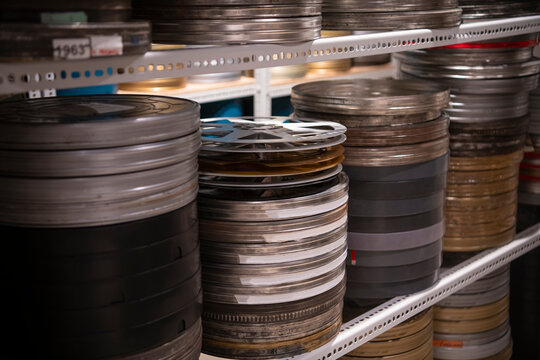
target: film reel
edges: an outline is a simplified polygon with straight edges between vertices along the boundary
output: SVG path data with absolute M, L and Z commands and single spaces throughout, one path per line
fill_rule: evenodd
M 0 145 L 2 149 L 47 150 L 60 150 L 93 149 L 144 144 L 181 137 L 196 132 L 200 126 L 199 113 L 200 105 L 189 100 L 157 96 L 141 95 L 117 95 L 111 96 L 95 95 L 89 96 L 46 98 L 4 103 L 0 104 L 0 111 L 3 121 L 0 122 Z M 178 123 L 179 118 L 183 119 L 180 127 Z
M 157 3 L 143 0 L 133 2 L 135 17 L 152 21 L 154 41 L 161 43 L 177 43 L 199 45 L 213 45 L 228 44 L 301 42 L 315 39 L 320 36 L 321 22 L 321 1 L 314 1 L 296 2 L 288 1 L 278 2 L 274 1 L 234 2 L 183 2 L 162 0 Z M 208 32 L 208 25 L 212 28 L 212 32 Z
M 421 11 L 404 11 L 400 12 L 396 11 L 378 12 L 358 12 L 353 9 L 345 12 L 327 12 L 323 9 L 323 29 L 334 30 L 395 30 L 408 29 L 431 28 L 445 28 L 458 26 L 461 22 L 461 9 L 458 7 L 448 9 L 441 9 Z
M 203 273 L 203 286 L 206 304 L 203 347 L 207 353 L 243 359 L 256 358 L 266 359 L 303 353 L 330 340 L 339 331 L 345 280 L 347 201 L 348 178 L 341 171 L 342 147 L 338 144 L 344 140 L 345 128 L 339 124 L 327 122 L 300 122 L 286 118 L 241 118 L 237 119 L 211 119 L 203 121 L 203 150 L 200 154 L 202 175 L 199 203 L 201 231 Z M 328 168 L 320 166 L 328 159 L 333 163 Z M 301 171 L 290 175 L 285 172 L 295 168 Z M 237 157 L 234 164 L 229 159 L 232 153 Z M 235 167 L 233 172 L 226 173 L 227 168 Z
M 75 38 L 83 39 L 80 43 L 85 50 L 82 56 L 89 58 L 94 54 L 99 54 L 93 56 L 110 56 L 143 54 L 150 49 L 151 44 L 150 31 L 150 23 L 142 21 L 135 22 L 117 22 L 62 24 L 0 23 L 0 48 L 2 52 L 0 59 L 4 61 L 26 61 L 64 59 L 74 55 L 65 51 L 61 45 L 52 46 L 56 43 L 61 44 L 58 40 Z M 106 36 L 114 44 L 111 48 L 102 46 L 99 40 Z
M 240 314 L 236 315 L 237 310 L 232 308 L 226 308 L 222 305 L 211 305 L 207 307 L 211 311 L 205 311 L 203 318 L 206 331 L 203 345 L 206 352 L 216 355 L 245 359 L 255 357 L 264 359 L 279 356 L 290 356 L 303 353 L 314 347 L 320 346 L 337 334 L 341 321 L 342 301 L 344 285 L 340 285 L 320 295 L 304 300 L 284 304 L 278 309 L 264 305 L 252 306 L 242 309 Z M 265 326 L 261 327 L 262 322 Z
M 303 122 L 285 117 L 273 117 L 269 118 L 253 117 L 243 117 L 241 118 L 218 118 L 202 120 L 202 137 L 203 141 L 202 150 L 220 152 L 288 152 L 298 150 L 308 150 L 337 145 L 345 140 L 343 135 L 347 129 L 341 125 L 331 122 Z
M 423 113 L 441 109 L 447 105 L 449 100 L 449 93 L 445 88 L 435 84 L 418 81 L 383 80 L 371 80 L 363 79 L 362 81 L 340 80 L 311 82 L 297 85 L 292 89 L 291 101 L 295 109 L 316 112 L 331 113 L 353 115 L 403 115 Z

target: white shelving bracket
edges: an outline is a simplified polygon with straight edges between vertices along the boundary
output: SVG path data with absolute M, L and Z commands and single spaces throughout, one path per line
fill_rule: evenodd
M 157 78 L 182 77 L 197 74 L 244 70 L 302 63 L 373 55 L 490 39 L 536 32 L 540 32 L 540 16 L 530 16 L 469 23 L 447 29 L 421 29 L 385 32 L 320 39 L 304 43 L 283 45 L 269 44 L 222 46 L 202 48 L 190 48 L 167 51 L 152 51 L 140 56 L 128 56 L 66 61 L 51 61 L 0 63 L 0 94 L 20 93 L 38 89 L 51 88 L 58 89 L 146 80 Z
M 254 96 L 254 116 L 263 117 L 267 117 L 271 116 L 271 99 L 269 90 L 270 88 L 270 82 L 271 76 L 270 72 L 268 68 L 264 68 L 260 69 L 254 69 L 254 75 L 255 83 L 257 86 L 257 90 Z

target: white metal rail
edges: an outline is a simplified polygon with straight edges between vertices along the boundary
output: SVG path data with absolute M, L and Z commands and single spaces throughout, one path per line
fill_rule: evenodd
M 320 39 L 305 43 L 284 45 L 266 44 L 183 49 L 168 51 L 152 51 L 140 56 L 130 56 L 64 61 L 18 62 L 0 64 L 0 94 L 19 93 L 39 89 L 44 90 L 117 83 L 171 77 L 182 77 L 194 74 L 211 73 L 260 68 L 371 55 L 417 49 L 531 33 L 540 31 L 540 16 L 530 16 L 471 23 L 448 29 L 423 29 L 385 32 Z

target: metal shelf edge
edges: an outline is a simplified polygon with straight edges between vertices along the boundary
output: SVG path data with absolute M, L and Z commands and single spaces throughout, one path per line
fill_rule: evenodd
M 467 23 L 455 28 L 443 29 L 422 29 L 385 32 L 320 39 L 304 43 L 283 45 L 271 44 L 240 45 L 182 49 L 170 51 L 152 51 L 140 56 L 97 58 L 85 60 L 0 63 L 0 94 L 18 93 L 38 89 L 67 88 L 145 80 L 166 77 L 183 77 L 188 75 L 242 70 L 296 64 L 309 62 L 365 56 L 489 39 L 536 32 L 540 31 L 540 15 Z

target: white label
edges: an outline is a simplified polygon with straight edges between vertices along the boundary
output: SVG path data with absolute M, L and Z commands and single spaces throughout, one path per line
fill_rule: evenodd
M 90 103 L 80 104 L 82 105 L 90 108 L 94 110 L 99 114 L 103 114 L 112 113 L 129 110 L 136 108 L 133 106 L 121 105 L 117 104 L 103 103 L 92 102 L 94 103 Z
M 86 59 L 90 58 L 91 54 L 90 41 L 88 38 L 67 38 L 65 39 L 53 39 L 53 56 L 55 59 L 70 60 L 82 59 Z
M 91 36 L 91 51 L 92 57 L 111 56 L 123 55 L 123 46 L 122 37 L 116 35 L 114 36 Z

